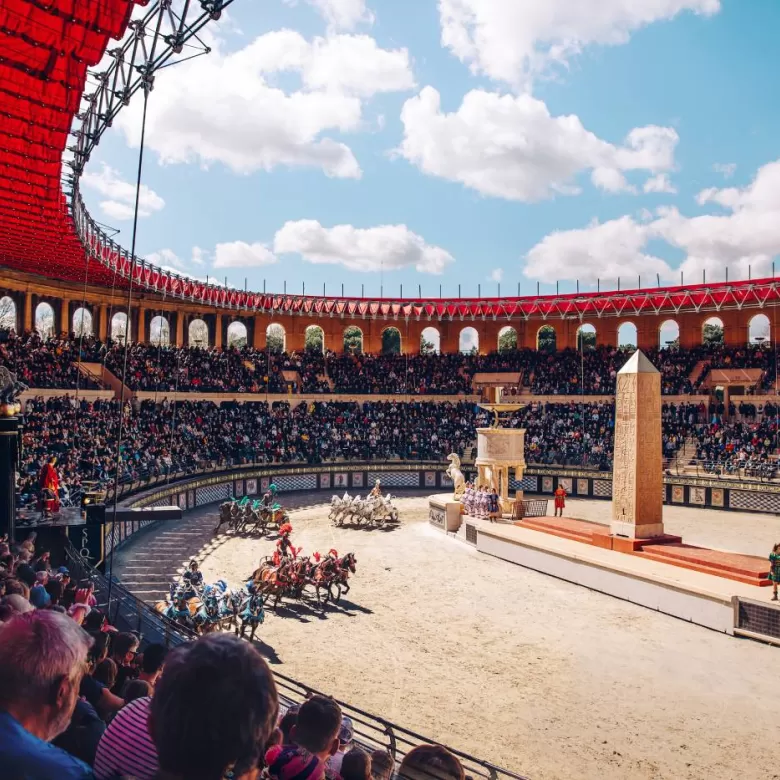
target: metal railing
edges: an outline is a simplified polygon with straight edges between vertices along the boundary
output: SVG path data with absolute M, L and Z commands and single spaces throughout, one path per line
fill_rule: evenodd
M 121 631 L 131 631 L 139 635 L 143 643 L 161 643 L 172 648 L 197 637 L 194 633 L 170 620 L 136 597 L 114 579 L 111 589 L 110 603 L 108 599 L 108 579 L 83 560 L 71 542 L 66 542 L 65 552 L 71 576 L 77 580 L 91 580 L 95 586 L 95 597 L 111 623 Z M 424 736 L 335 698 L 344 713 L 352 719 L 354 726 L 355 742 L 369 750 L 382 749 L 388 751 L 397 764 L 414 746 L 436 742 Z M 446 746 L 461 761 L 468 777 L 490 780 L 528 780 L 523 776 L 472 756 L 462 751 Z M 301 703 L 311 696 L 322 692 L 272 669 L 283 709 Z

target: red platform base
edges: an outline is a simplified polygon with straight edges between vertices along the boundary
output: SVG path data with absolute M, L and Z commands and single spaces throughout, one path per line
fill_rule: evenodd
M 611 535 L 608 525 L 564 517 L 538 517 L 513 522 L 517 526 L 623 553 L 637 555 L 645 558 L 759 587 L 770 585 L 768 560 L 754 556 L 720 551 L 683 544 L 681 537 L 669 535 L 648 539 L 633 539 Z

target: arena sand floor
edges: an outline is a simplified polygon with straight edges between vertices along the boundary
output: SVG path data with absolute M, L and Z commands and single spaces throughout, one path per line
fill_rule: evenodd
M 307 553 L 335 548 L 341 553 L 355 551 L 358 563 L 349 597 L 322 614 L 314 604 L 286 605 L 261 626 L 259 648 L 281 671 L 314 687 L 434 738 L 540 780 L 556 778 L 700 778 L 778 777 L 776 720 L 780 698 L 780 649 L 730 637 L 484 555 L 428 527 L 426 498 L 418 494 L 398 500 L 402 523 L 395 531 L 334 528 L 327 520 L 326 496 L 321 493 L 290 497 L 294 543 Z M 160 596 L 191 556 L 199 559 L 207 582 L 223 578 L 238 586 L 274 545 L 273 540 L 237 538 L 228 534 L 212 537 L 217 507 L 206 507 L 178 522 L 142 535 L 118 555 L 114 571 L 133 591 L 150 601 Z M 762 555 L 780 534 L 780 521 L 777 517 L 666 507 L 668 529 L 693 541 Z M 570 515 L 602 520 L 610 508 L 606 502 L 569 501 Z

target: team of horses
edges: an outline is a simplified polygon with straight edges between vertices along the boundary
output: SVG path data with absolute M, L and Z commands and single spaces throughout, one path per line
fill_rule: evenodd
M 249 584 L 238 590 L 232 590 L 221 580 L 217 585 L 207 585 L 201 589 L 193 587 L 188 583 L 171 584 L 169 599 L 155 604 L 155 610 L 181 625 L 198 634 L 205 634 L 217 631 L 234 629 L 236 635 L 245 636 L 246 630 L 250 631 L 249 639 L 254 640 L 258 626 L 264 622 L 266 595 Z
M 349 592 L 350 588 L 348 580 L 350 575 L 355 573 L 357 560 L 353 552 L 340 557 L 332 550 L 324 559 L 317 554 L 313 556 L 290 556 L 283 558 L 266 558 L 252 574 L 251 580 L 256 589 L 273 599 L 274 609 L 283 597 L 298 600 L 303 599 L 307 587 L 313 588 L 317 602 L 323 607 L 329 602 L 338 603 L 343 595 Z
M 278 503 L 268 507 L 259 500 L 251 500 L 247 497 L 239 499 L 232 499 L 221 504 L 219 510 L 219 521 L 213 532 L 217 534 L 225 524 L 228 530 L 236 532 L 255 533 L 263 536 L 278 529 L 289 520 L 289 515 Z
M 348 522 L 359 526 L 364 522 L 369 525 L 382 526 L 386 523 L 397 523 L 399 519 L 398 509 L 392 504 L 392 495 L 369 495 L 363 500 L 360 495 L 353 498 L 346 492 L 342 498 L 334 494 L 331 499 L 329 518 L 335 526 L 342 526 Z

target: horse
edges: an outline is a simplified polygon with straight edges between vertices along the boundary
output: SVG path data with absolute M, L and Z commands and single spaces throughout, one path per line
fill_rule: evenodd
M 194 617 L 195 628 L 198 633 L 205 634 L 220 630 L 222 622 L 222 618 L 218 595 L 212 591 L 207 594 L 204 598 L 203 604 Z
M 246 628 L 249 627 L 250 631 L 249 641 L 254 641 L 255 636 L 258 626 L 264 622 L 265 613 L 264 611 L 265 597 L 259 590 L 255 589 L 255 592 L 251 594 L 246 604 L 239 617 L 241 622 L 240 631 L 240 636 L 243 640 L 245 634 Z M 236 624 L 236 635 L 239 635 L 239 628 Z
M 284 558 L 278 567 L 269 561 L 265 561 L 252 573 L 252 580 L 257 590 L 269 596 L 273 595 L 275 597 L 273 606 L 275 610 L 283 595 L 287 593 L 292 583 L 293 560 L 289 558 Z
M 324 607 L 329 600 L 338 602 L 342 594 L 342 585 L 345 593 L 349 592 L 348 577 L 350 572 L 355 573 L 357 560 L 354 553 L 349 553 L 341 558 L 336 558 L 330 555 L 312 569 L 310 583 L 314 586 L 317 600 Z M 320 594 L 321 589 L 325 591 L 324 599 Z M 335 585 L 338 594 L 334 596 L 333 591 Z
M 215 534 L 219 533 L 221 526 L 227 523 L 229 527 L 237 517 L 239 512 L 237 501 L 226 501 L 221 504 L 219 510 L 219 521 L 213 532 Z
M 461 463 L 459 456 L 453 452 L 446 458 L 450 463 L 444 474 L 452 480 L 454 488 L 454 498 L 459 500 L 465 491 L 465 477 L 460 469 Z

